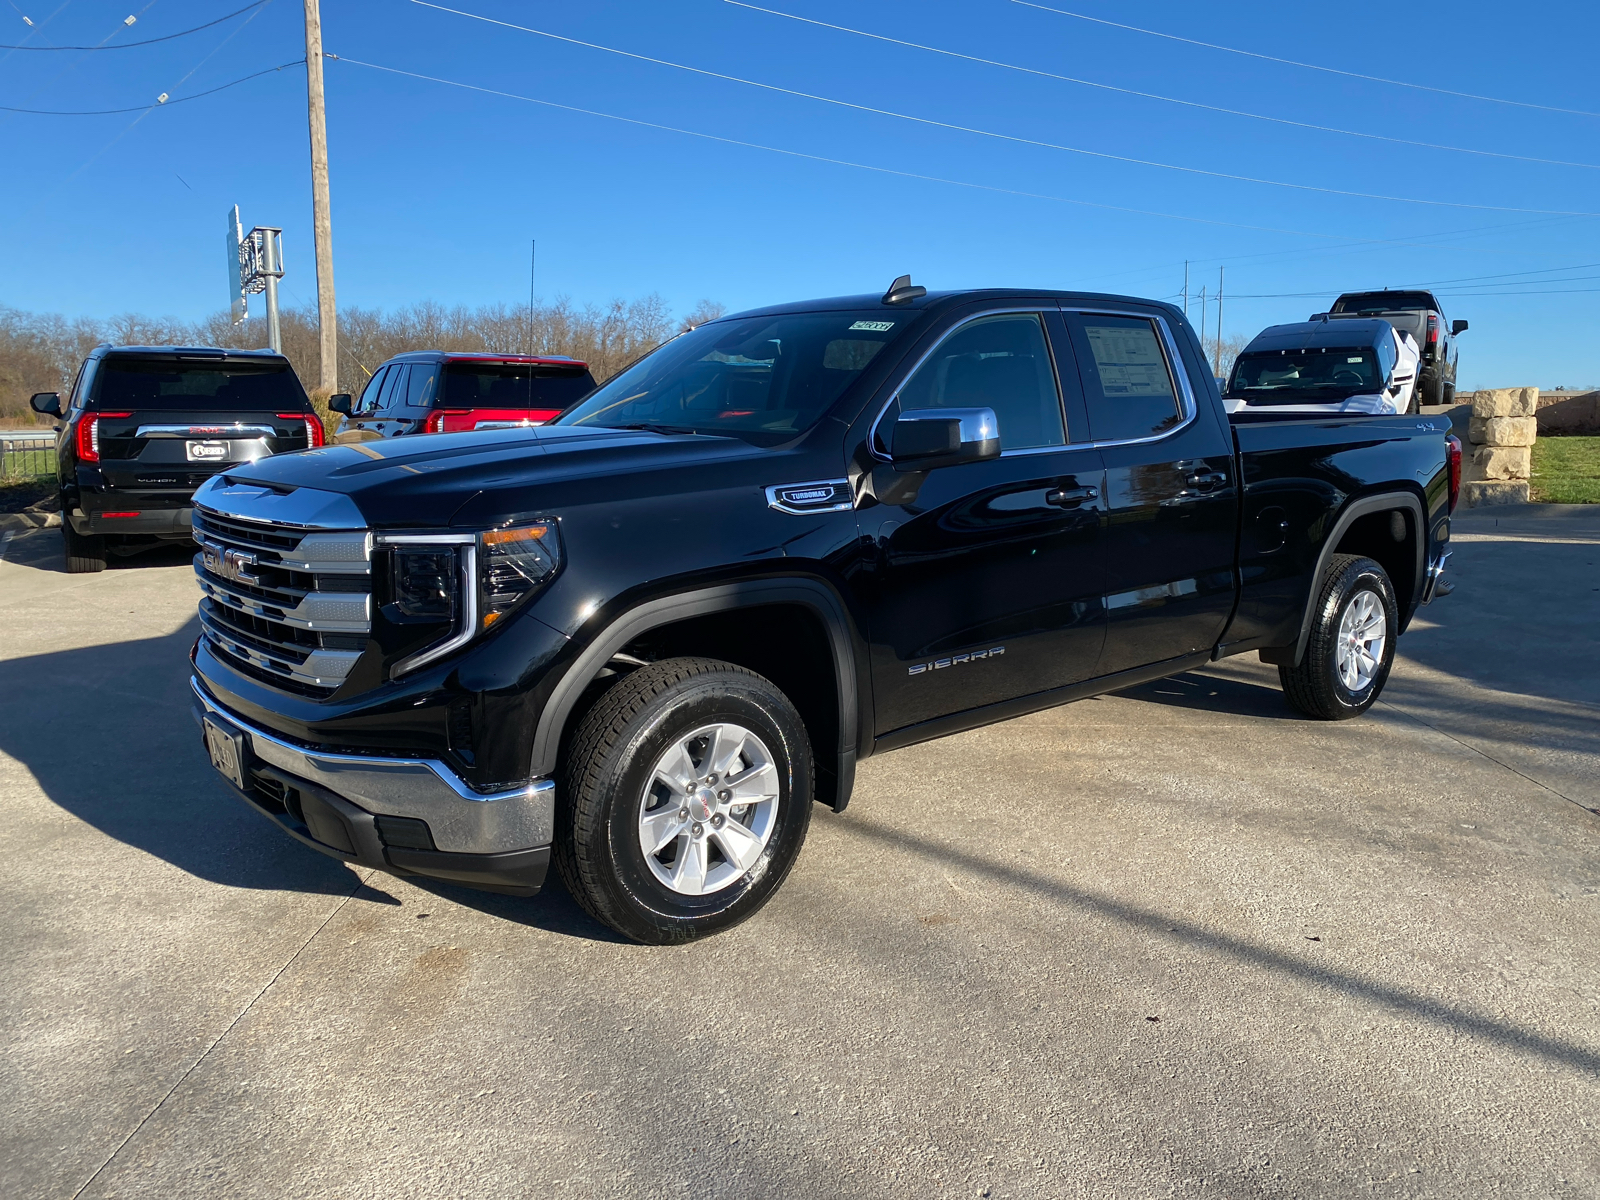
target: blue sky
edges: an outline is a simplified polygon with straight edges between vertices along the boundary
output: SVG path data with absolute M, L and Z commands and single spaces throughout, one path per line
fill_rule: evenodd
M 1340 289 L 1439 283 L 1448 316 L 1464 318 L 1462 386 L 1600 384 L 1600 117 L 1549 109 L 1600 110 L 1591 82 L 1600 6 L 1569 2 L 1508 7 L 1476 0 L 1409 11 L 1382 5 L 1199 4 L 1039 0 L 1050 7 L 1267 55 L 1446 90 L 1405 87 L 1197 46 L 1004 0 L 760 0 L 766 9 L 1104 86 L 1100 88 L 901 45 L 714 0 L 590 0 L 586 4 L 453 0 L 458 10 L 716 74 L 699 74 L 400 0 L 323 0 L 328 100 L 336 279 L 341 305 L 519 303 L 527 298 L 529 238 L 538 237 L 538 295 L 594 302 L 658 292 L 679 312 L 708 296 L 735 309 L 808 296 L 877 290 L 904 271 L 929 287 L 1048 286 L 1176 298 L 1188 258 L 1194 293 L 1226 267 L 1225 333 L 1243 335 L 1320 310 Z M 294 0 L 275 0 L 203 31 L 144 47 L 94 52 L 0 51 L 0 106 L 84 111 L 170 101 L 145 115 L 47 116 L 0 111 L 0 305 L 72 315 L 133 312 L 194 318 L 224 307 L 223 214 L 237 202 L 246 223 L 284 226 L 288 304 L 313 299 L 304 68 L 288 67 L 191 102 L 174 101 L 303 56 L 302 6 Z M 3 0 L 0 43 L 112 46 L 178 32 L 231 13 L 246 0 Z M 567 109 L 468 90 L 359 63 L 550 101 Z

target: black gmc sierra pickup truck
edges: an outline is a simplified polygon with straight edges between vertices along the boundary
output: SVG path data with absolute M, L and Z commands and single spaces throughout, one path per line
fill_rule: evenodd
M 331 446 L 230 468 L 198 491 L 194 518 L 202 632 L 193 652 L 195 705 L 211 760 L 243 799 L 312 848 L 356 864 L 531 896 L 553 857 L 570 891 L 597 919 L 642 942 L 684 941 L 748 918 L 782 883 L 805 839 L 813 800 L 844 810 L 858 759 L 1252 651 L 1278 666 L 1289 702 L 1317 719 L 1359 715 L 1383 688 L 1401 631 L 1439 584 L 1457 487 L 1460 454 L 1445 418 L 1227 416 L 1194 331 L 1172 305 L 1118 296 L 1015 290 L 928 294 L 902 277 L 887 293 L 790 304 L 724 317 L 671 340 L 544 426 Z

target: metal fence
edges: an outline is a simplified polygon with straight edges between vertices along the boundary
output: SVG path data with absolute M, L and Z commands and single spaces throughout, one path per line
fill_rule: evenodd
M 56 470 L 55 431 L 42 429 L 33 431 L 15 430 L 0 430 L 0 479 L 29 479 L 55 476 Z

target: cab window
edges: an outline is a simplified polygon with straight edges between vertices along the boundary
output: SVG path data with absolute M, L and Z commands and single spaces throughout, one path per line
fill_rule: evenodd
M 1181 412 L 1174 384 L 1174 377 L 1154 321 L 1145 318 L 1080 314 L 1070 320 L 1080 347 L 1078 356 L 1093 439 L 1098 442 L 1124 441 L 1160 435 L 1181 423 Z
M 902 387 L 881 428 L 885 428 L 902 411 L 931 408 L 989 408 L 996 414 L 1002 451 L 1064 445 L 1066 438 L 1061 401 L 1041 318 L 1035 313 L 1013 313 L 980 318 L 961 326 L 942 341 Z
M 353 415 L 369 415 L 376 409 L 382 388 L 387 377 L 396 369 L 392 367 L 384 367 L 374 374 L 361 395 L 353 411 Z

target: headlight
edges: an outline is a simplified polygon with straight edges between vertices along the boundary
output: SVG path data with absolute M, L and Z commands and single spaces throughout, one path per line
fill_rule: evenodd
M 399 676 L 454 652 L 535 594 L 557 573 L 562 560 L 557 522 L 542 517 L 471 535 L 392 535 L 383 540 L 390 548 L 389 600 L 381 609 L 400 645 L 402 657 L 392 665 L 391 675 Z
M 560 564 L 561 551 L 556 522 L 544 519 L 528 523 L 482 532 L 478 539 L 477 569 L 479 585 L 478 628 L 486 629 L 532 594 L 553 576 Z

